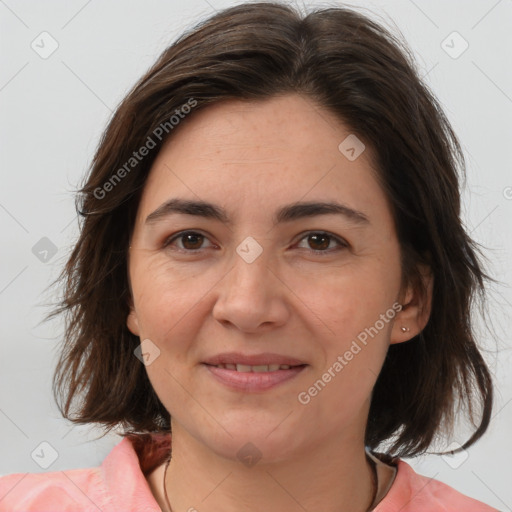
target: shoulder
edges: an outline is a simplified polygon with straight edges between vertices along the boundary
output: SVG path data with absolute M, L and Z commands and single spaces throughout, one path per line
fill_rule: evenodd
M 400 459 L 395 462 L 398 466 L 398 471 L 394 482 L 386 496 L 373 511 L 376 512 L 395 512 L 399 510 L 403 512 L 430 512 L 434 510 L 440 512 L 457 512 L 461 511 L 468 512 L 497 512 L 497 510 L 477 500 L 463 494 L 446 484 L 432 478 L 417 474 L 409 464 Z
M 84 512 L 101 510 L 107 512 L 122 510 L 138 510 L 148 512 L 160 510 L 152 494 L 144 474 L 165 457 L 165 449 L 169 447 L 169 443 L 155 442 L 152 437 L 126 437 L 112 449 L 100 467 L 58 471 L 43 473 L 18 473 L 0 477 L 0 512 L 9 512 L 77 511 Z
M 102 484 L 100 473 L 100 468 L 89 468 L 43 473 L 18 473 L 0 477 L 0 511 L 39 511 L 57 509 L 65 511 L 72 510 L 98 510 L 92 503 L 98 501 L 97 506 L 105 505 L 105 490 Z

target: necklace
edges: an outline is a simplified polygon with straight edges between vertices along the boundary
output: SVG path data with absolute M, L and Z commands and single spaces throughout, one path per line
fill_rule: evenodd
M 377 473 L 376 464 L 366 455 L 368 461 L 372 469 L 372 481 L 373 487 L 372 498 L 370 503 L 370 507 L 368 508 L 367 512 L 371 512 L 376 505 L 375 501 L 377 496 L 378 486 L 378 477 Z M 171 460 L 169 457 L 165 465 L 163 481 L 164 493 L 166 504 L 170 512 L 173 512 L 172 508 L 169 502 L 166 485 L 166 478 L 167 470 Z

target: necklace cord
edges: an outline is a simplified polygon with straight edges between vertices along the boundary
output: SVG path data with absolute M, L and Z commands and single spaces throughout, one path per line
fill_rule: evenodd
M 171 460 L 170 456 L 166 463 L 164 473 L 163 483 L 165 500 L 166 500 L 166 504 L 170 512 L 173 512 L 171 507 L 169 501 L 167 493 L 166 482 L 166 478 L 167 470 Z

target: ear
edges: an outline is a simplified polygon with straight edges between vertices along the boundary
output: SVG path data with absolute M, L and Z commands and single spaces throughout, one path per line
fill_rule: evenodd
M 423 284 L 424 294 L 419 283 L 408 283 L 405 288 L 401 293 L 399 301 L 402 307 L 395 317 L 394 323 L 392 328 L 390 342 L 392 344 L 404 342 L 411 339 L 422 331 L 426 325 L 429 319 L 431 311 L 433 290 L 433 276 L 430 268 L 425 265 L 418 265 L 420 277 Z M 406 331 L 401 329 L 406 327 Z
M 140 336 L 140 331 L 139 326 L 138 317 L 133 304 L 133 301 L 130 300 L 130 311 L 127 317 L 127 326 L 131 333 L 137 336 Z
M 127 323 L 126 321 L 127 326 L 131 333 L 137 336 L 140 336 L 140 332 L 138 318 L 134 304 L 133 293 L 130 276 L 128 279 L 129 296 L 127 300 L 130 311 L 127 317 Z M 128 252 L 128 266 L 129 264 L 131 246 L 132 248 L 131 243 Z

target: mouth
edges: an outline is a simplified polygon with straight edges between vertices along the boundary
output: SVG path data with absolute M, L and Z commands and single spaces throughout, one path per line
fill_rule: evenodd
M 262 373 L 273 372 L 283 370 L 289 370 L 292 368 L 304 367 L 306 364 L 297 365 L 281 364 L 255 365 L 236 364 L 228 363 L 223 364 L 223 363 L 214 365 L 206 363 L 204 363 L 208 366 L 212 366 L 216 368 L 224 369 L 238 372 L 247 373 L 251 372 L 256 373 Z
M 246 392 L 262 392 L 283 384 L 295 378 L 306 369 L 309 365 L 297 359 L 273 354 L 246 355 L 231 353 L 216 356 L 201 364 L 208 371 L 208 375 L 214 378 L 215 382 L 219 383 L 231 390 Z
M 291 367 L 304 365 L 305 361 L 290 356 L 273 353 L 246 354 L 239 352 L 225 352 L 209 357 L 202 362 L 207 365 L 218 366 L 223 365 L 229 369 L 241 371 L 253 371 L 245 367 L 257 369 L 255 371 L 268 371 L 268 367 L 272 369 L 269 371 L 275 371 L 283 367 L 282 369 L 288 369 Z

